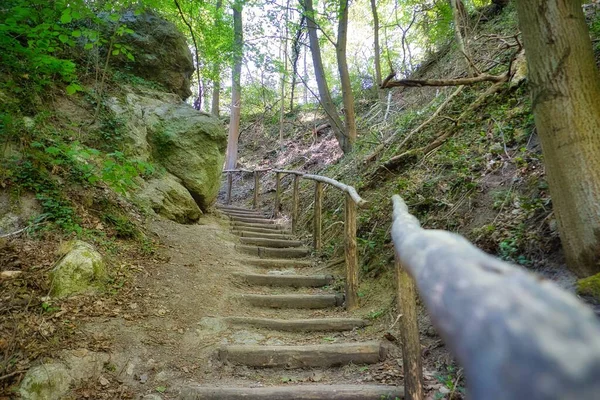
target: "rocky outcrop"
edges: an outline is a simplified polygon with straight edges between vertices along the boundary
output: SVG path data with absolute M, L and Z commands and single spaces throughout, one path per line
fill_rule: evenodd
M 144 13 L 136 16 L 134 12 L 127 12 L 122 17 L 120 23 L 133 30 L 132 34 L 123 36 L 121 40 L 132 48 L 132 53 L 135 58 L 132 62 L 124 58 L 115 57 L 113 62 L 126 64 L 131 70 L 136 75 L 158 83 L 185 100 L 192 94 L 190 87 L 190 79 L 195 69 L 192 56 L 185 37 L 174 24 L 152 13 Z
M 216 199 L 219 189 L 226 145 L 226 133 L 219 121 L 210 115 L 199 112 L 190 107 L 171 107 L 162 116 L 162 123 L 152 129 L 149 136 L 154 155 L 168 171 L 179 178 L 201 209 L 206 210 Z
M 82 241 L 74 240 L 63 245 L 59 251 L 62 257 L 50 272 L 51 282 L 51 294 L 56 297 L 63 297 L 75 294 L 92 292 L 101 288 L 107 277 L 106 269 L 102 256 L 96 251 L 92 245 Z
M 157 214 L 179 223 L 186 224 L 196 222 L 200 217 L 202 213 L 198 206 L 185 187 L 181 185 L 180 180 L 171 174 L 167 173 L 160 177 L 152 179 L 148 181 L 146 187 L 137 195 L 138 201 L 144 208 L 153 210 Z
M 224 127 L 219 120 L 205 113 L 199 112 L 180 100 L 176 96 L 149 89 L 123 87 L 126 92 L 125 97 L 109 99 L 108 106 L 119 118 L 126 121 L 126 135 L 125 142 L 126 152 L 142 160 L 151 160 L 161 165 L 170 173 L 179 179 L 201 209 L 205 211 L 216 199 L 219 189 L 227 137 Z M 163 196 L 163 204 L 153 204 L 152 209 L 158 208 L 165 211 L 172 208 L 168 201 L 174 197 Z M 164 182 L 160 185 L 164 190 L 168 185 L 172 194 L 174 186 L 172 182 Z M 189 207 L 184 200 L 183 208 L 189 211 Z M 180 212 L 175 213 L 180 216 Z

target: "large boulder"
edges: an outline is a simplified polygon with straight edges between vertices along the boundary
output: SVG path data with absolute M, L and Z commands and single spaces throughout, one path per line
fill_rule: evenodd
M 186 188 L 182 186 L 178 178 L 168 173 L 166 173 L 160 177 L 149 180 L 141 192 L 137 194 L 137 199 L 143 206 L 168 219 L 184 224 L 196 222 L 200 217 L 202 213 L 198 206 Z
M 207 114 L 199 112 L 190 107 L 175 107 L 163 110 L 165 114 L 160 115 L 162 122 L 151 130 L 149 136 L 154 155 L 169 172 L 178 177 L 200 207 L 204 211 L 215 202 L 220 185 L 227 138 L 224 128 L 217 119 Z
M 142 160 L 153 160 L 164 167 L 168 172 L 180 179 L 181 183 L 189 192 L 200 208 L 204 211 L 216 200 L 220 183 L 227 139 L 227 135 L 223 125 L 218 119 L 197 110 L 172 95 L 149 89 L 124 87 L 126 94 L 122 97 L 114 97 L 108 100 L 107 105 L 118 117 L 126 121 L 126 136 L 124 144 L 127 152 Z
M 93 246 L 83 241 L 75 240 L 64 244 L 59 251 L 62 257 L 50 272 L 51 284 L 51 294 L 56 297 L 63 297 L 75 294 L 92 292 L 100 289 L 107 278 L 107 274 L 105 264 L 101 254 L 97 252 Z
M 127 63 L 134 74 L 162 85 L 170 91 L 177 94 L 185 101 L 192 93 L 190 89 L 190 79 L 195 69 L 191 52 L 185 37 L 174 24 L 152 13 L 144 13 L 137 15 L 133 12 L 126 12 L 122 17 L 120 23 L 133 30 L 132 34 L 123 36 L 120 40 L 131 47 L 134 61 L 130 61 L 123 57 L 113 57 L 114 63 Z

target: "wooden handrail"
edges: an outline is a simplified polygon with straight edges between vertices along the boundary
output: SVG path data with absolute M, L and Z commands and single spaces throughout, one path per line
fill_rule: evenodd
M 398 277 L 399 281 L 413 278 L 434 325 L 448 347 L 464 369 L 471 399 L 596 399 L 600 389 L 600 323 L 594 313 L 575 298 L 552 283 L 541 279 L 521 268 L 502 261 L 481 251 L 460 235 L 444 231 L 422 229 L 417 219 L 408 212 L 408 207 L 399 195 L 392 198 L 394 209 L 391 230 L 399 271 L 405 277 Z M 409 397 L 410 385 L 419 384 L 420 364 L 413 362 L 416 357 L 420 360 L 420 347 L 415 348 L 403 338 L 403 351 L 412 354 L 404 354 L 406 391 Z M 416 314 L 412 314 L 410 301 L 403 298 L 399 309 L 403 316 L 403 336 L 416 327 Z M 413 360 L 412 365 L 406 365 L 407 360 Z
M 285 174 L 294 175 L 293 182 L 292 205 L 292 232 L 296 233 L 298 226 L 299 214 L 298 210 L 299 204 L 299 182 L 302 177 L 315 182 L 315 193 L 313 229 L 313 244 L 316 251 L 322 248 L 322 209 L 323 183 L 331 185 L 345 193 L 344 245 L 345 249 L 346 273 L 346 308 L 350 310 L 359 307 L 358 288 L 359 272 L 356 230 L 357 206 L 364 209 L 369 203 L 360 197 L 354 187 L 342 183 L 336 180 L 318 175 L 307 174 L 302 171 L 274 169 L 253 170 L 255 171 L 242 169 L 234 170 L 223 170 L 228 176 L 227 205 L 231 202 L 232 173 L 237 172 L 254 173 L 254 195 L 253 202 L 254 208 L 258 208 L 259 204 L 260 179 L 259 172 L 274 172 L 276 176 L 276 192 L 273 216 L 279 216 L 281 197 L 281 176 Z
M 271 168 L 257 169 L 251 170 L 240 168 L 242 169 L 226 169 L 222 171 L 223 173 L 234 172 L 254 173 L 255 172 L 267 172 L 272 170 Z
M 354 187 L 344 184 L 336 180 L 322 176 L 309 174 L 304 174 L 303 178 L 315 181 L 320 182 L 326 183 L 348 194 L 357 205 L 361 208 L 365 208 L 368 204 L 368 202 L 360 197 Z

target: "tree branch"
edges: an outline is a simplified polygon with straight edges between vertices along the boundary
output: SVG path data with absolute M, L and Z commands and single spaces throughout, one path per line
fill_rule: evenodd
M 421 80 L 413 79 L 389 80 L 385 82 L 385 87 L 382 83 L 382 89 L 397 87 L 418 87 L 431 86 L 435 87 L 446 86 L 455 86 L 470 85 L 482 82 L 491 82 L 496 83 L 508 81 L 508 75 L 506 74 L 497 75 L 485 74 L 481 74 L 473 77 L 448 79 L 427 79 Z

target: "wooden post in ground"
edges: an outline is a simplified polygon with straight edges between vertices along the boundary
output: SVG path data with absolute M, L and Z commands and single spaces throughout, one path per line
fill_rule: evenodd
M 299 192 L 299 185 L 300 175 L 294 175 L 293 185 L 292 206 L 292 233 L 296 233 L 298 221 L 298 214 Z
M 231 202 L 232 183 L 232 172 L 227 172 L 227 179 L 228 183 L 227 188 L 227 198 L 226 203 L 228 206 Z
M 322 208 L 323 188 L 323 184 L 318 181 L 315 182 L 314 205 L 313 230 L 313 242 L 315 250 L 320 250 L 322 246 L 322 240 L 321 236 L 322 226 Z
M 406 400 L 420 400 L 424 399 L 422 369 L 422 363 L 420 342 L 417 318 L 415 285 L 413 279 L 406 271 L 396 255 L 395 265 L 397 285 L 398 312 L 401 313 L 400 322 L 400 332 L 402 347 L 405 391 Z
M 256 209 L 259 207 L 259 199 L 260 183 L 259 178 L 260 180 L 260 176 L 258 171 L 254 171 L 254 195 L 253 208 Z
M 277 218 L 279 215 L 280 206 L 281 188 L 281 173 L 277 172 L 276 175 L 276 193 L 275 198 L 274 211 L 273 215 Z
M 356 204 L 350 195 L 346 192 L 345 199 L 345 212 L 344 235 L 345 250 L 346 272 L 346 310 L 353 310 L 359 307 L 358 294 L 358 259 L 357 250 L 356 227 L 357 208 Z

